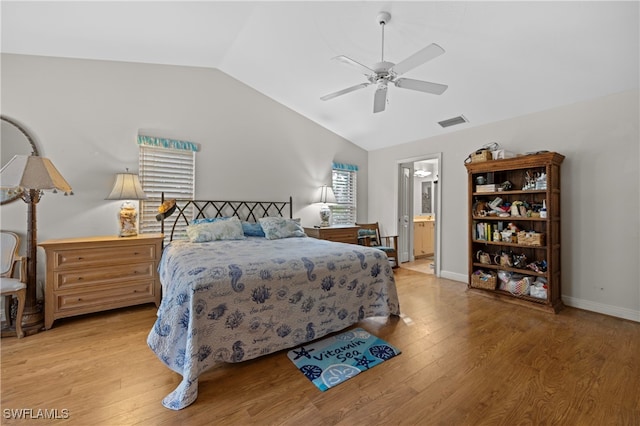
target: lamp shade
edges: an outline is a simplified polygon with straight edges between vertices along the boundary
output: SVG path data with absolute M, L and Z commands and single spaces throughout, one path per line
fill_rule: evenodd
M 331 186 L 323 185 L 320 189 L 318 196 L 316 199 L 316 203 L 327 204 L 336 204 L 337 202 L 335 195 Z
M 0 186 L 3 188 L 18 188 L 28 190 L 59 190 L 69 194 L 72 190 L 71 187 L 58 171 L 49 159 L 38 156 L 16 155 L 0 170 Z
M 116 179 L 112 191 L 106 198 L 108 200 L 137 200 L 146 199 L 147 197 L 143 191 L 137 175 L 132 173 L 120 173 L 116 175 Z

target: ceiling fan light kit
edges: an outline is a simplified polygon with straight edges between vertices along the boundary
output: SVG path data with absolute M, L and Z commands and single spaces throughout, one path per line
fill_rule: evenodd
M 395 64 L 384 60 L 384 27 L 391 19 L 391 13 L 382 10 L 377 16 L 377 21 L 382 31 L 382 42 L 381 61 L 368 67 L 348 57 L 341 55 L 333 59 L 348 65 L 365 75 L 367 82 L 356 85 L 322 96 L 321 100 L 326 101 L 374 84 L 377 86 L 374 96 L 373 113 L 384 111 L 386 106 L 388 84 L 391 83 L 400 88 L 438 95 L 442 94 L 448 87 L 447 85 L 406 78 L 397 78 L 401 75 L 443 54 L 445 50 L 437 44 L 433 43 L 420 50 L 399 63 Z

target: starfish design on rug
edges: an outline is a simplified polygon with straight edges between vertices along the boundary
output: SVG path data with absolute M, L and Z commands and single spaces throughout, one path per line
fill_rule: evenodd
M 369 370 L 370 366 L 370 363 L 375 362 L 375 360 L 370 360 L 365 356 L 360 357 L 362 358 L 357 358 L 356 356 L 355 360 L 357 361 L 356 365 L 358 366 L 362 366 Z
M 294 360 L 297 360 L 303 356 L 309 359 L 311 358 L 310 353 L 311 352 L 312 352 L 316 349 L 311 349 L 308 351 L 303 347 L 301 347 L 299 351 L 297 350 L 293 350 L 296 356 L 295 356 Z

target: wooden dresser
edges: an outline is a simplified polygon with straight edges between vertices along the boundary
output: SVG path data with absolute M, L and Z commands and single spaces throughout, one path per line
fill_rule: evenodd
M 162 249 L 163 234 L 141 234 L 134 237 L 105 236 L 49 240 L 38 244 L 45 249 L 46 257 L 45 315 L 45 329 L 50 329 L 55 319 L 152 302 L 160 306 L 161 290 L 157 269 Z
M 358 244 L 358 226 L 341 225 L 341 226 L 336 225 L 336 226 L 313 228 L 304 228 L 306 234 L 310 237 L 326 240 L 354 244 Z

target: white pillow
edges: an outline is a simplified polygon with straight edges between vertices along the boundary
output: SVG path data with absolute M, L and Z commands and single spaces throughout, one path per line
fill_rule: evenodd
M 244 233 L 242 227 L 241 222 L 236 216 L 225 220 L 220 220 L 212 222 L 205 222 L 187 226 L 187 234 L 190 241 L 195 243 L 219 240 L 232 240 L 245 239 Z
M 258 221 L 263 229 L 266 239 L 278 239 L 294 237 L 306 237 L 304 230 L 300 224 L 300 219 L 291 219 L 280 217 L 268 217 L 264 218 L 259 218 Z

